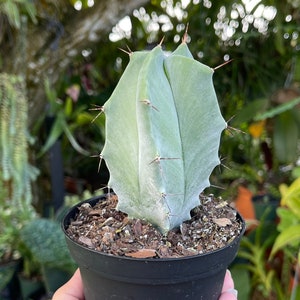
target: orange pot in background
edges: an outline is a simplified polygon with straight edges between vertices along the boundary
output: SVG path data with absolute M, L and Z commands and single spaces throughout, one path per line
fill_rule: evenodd
M 243 186 L 239 185 L 238 190 L 237 196 L 234 202 L 235 203 L 235 207 L 241 215 L 245 220 L 247 225 L 247 231 L 248 231 L 256 227 L 257 223 L 257 222 L 254 205 L 252 199 L 253 195 L 251 191 L 247 188 Z

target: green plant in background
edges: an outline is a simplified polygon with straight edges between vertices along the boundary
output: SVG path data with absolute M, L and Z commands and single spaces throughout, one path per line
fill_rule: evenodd
M 25 249 L 30 252 L 34 260 L 38 262 L 41 266 L 41 270 L 44 282 L 46 286 L 49 295 L 54 292 L 57 288 L 68 280 L 76 269 L 76 265 L 70 256 L 66 245 L 65 238 L 61 230 L 60 223 L 54 220 L 39 218 L 28 223 L 21 229 L 20 236 Z
M 16 236 L 17 232 L 23 224 L 36 216 L 32 205 L 32 196 L 31 183 L 36 177 L 38 173 L 37 169 L 31 166 L 29 162 L 28 151 L 28 146 L 32 141 L 27 129 L 28 105 L 25 93 L 24 80 L 20 77 L 2 73 L 0 76 L 0 105 L 1 109 L 0 122 L 0 150 L 1 160 L 0 171 L 2 190 L 0 201 L 0 206 L 1 222 L 5 223 L 0 228 L 1 236 L 5 234 L 12 238 Z M 14 244 L 11 244 L 12 250 L 4 249 L 7 255 L 12 256 L 13 252 Z M 0 260 L 4 255 L 3 251 L 0 255 Z
M 89 199 L 93 197 L 99 196 L 103 194 L 103 190 L 99 189 L 101 190 L 97 190 L 92 193 L 88 190 L 84 190 L 81 195 L 74 194 L 66 195 L 65 194 L 64 201 L 64 205 L 56 212 L 55 219 L 59 222 L 61 222 L 68 211 L 69 209 L 78 203 L 87 199 Z
M 297 178 L 292 182 L 290 186 L 283 184 L 280 187 L 281 195 L 282 193 L 281 205 L 277 210 L 278 217 L 281 219 L 277 227 L 279 232 L 279 234 L 272 248 L 271 257 L 273 257 L 278 251 L 282 249 L 287 255 L 294 269 L 295 275 L 295 279 L 291 297 L 292 300 L 299 298 L 300 292 L 300 288 L 298 282 L 299 278 L 300 246 L 300 178 Z
M 99 189 L 101 190 L 97 190 L 92 193 L 88 190 L 84 190 L 81 195 L 66 195 L 64 199 L 64 206 L 68 209 L 72 207 L 78 203 L 87 199 L 89 199 L 93 197 L 99 196 L 103 194 L 103 190 Z
M 278 163 L 285 164 L 294 164 L 297 159 L 299 155 L 298 147 L 300 134 L 299 126 L 300 122 L 300 113 L 297 107 L 300 102 L 300 97 L 292 97 L 292 99 L 285 99 L 286 102 L 282 103 L 263 112 L 259 113 L 254 116 L 254 122 L 271 120 L 272 122 L 268 134 L 271 138 L 274 150 L 273 157 Z M 285 93 L 288 93 L 288 89 L 287 91 Z M 282 90 L 281 93 L 284 93 Z
M 231 187 L 241 184 L 245 184 L 250 191 L 254 194 L 261 189 L 268 177 L 267 172 L 264 165 L 264 161 L 261 154 L 261 150 L 259 142 L 257 139 L 253 139 L 250 134 L 242 133 L 240 134 L 226 135 L 222 138 L 221 153 L 225 153 L 229 156 L 225 156 L 223 164 L 227 166 L 219 175 L 214 177 L 214 183 L 221 179 L 221 183 L 216 185 L 222 185 L 225 181 Z M 221 191 L 223 198 L 227 199 L 232 197 L 237 193 L 233 193 L 231 189 L 226 189 L 225 191 Z M 243 131 L 245 127 L 238 127 Z M 220 193 L 220 190 L 216 190 L 216 193 Z
M 273 224 L 267 224 L 265 221 L 269 211 L 266 211 L 257 228 L 252 232 L 250 236 L 244 236 L 241 241 L 241 245 L 238 254 L 239 259 L 234 266 L 234 269 L 248 271 L 250 275 L 250 280 L 249 284 L 251 288 L 251 299 L 269 299 L 275 295 L 280 299 L 284 299 L 283 289 L 272 266 L 272 262 L 268 262 L 268 254 L 277 235 L 277 231 L 274 228 Z M 237 282 L 240 279 L 236 278 Z
M 45 90 L 49 104 L 49 109 L 47 113 L 50 118 L 53 118 L 53 123 L 50 129 L 49 135 L 41 151 L 43 155 L 57 140 L 61 138 L 62 134 L 65 134 L 70 143 L 75 150 L 81 154 L 85 155 L 89 155 L 89 152 L 81 147 L 78 142 L 74 136 L 74 131 L 79 127 L 87 124 L 92 121 L 92 117 L 86 112 L 84 107 L 74 108 L 73 101 L 78 99 L 80 86 L 75 85 L 72 87 L 72 91 L 70 91 L 71 96 L 68 96 L 64 102 L 59 99 L 55 90 L 51 88 L 48 80 L 45 80 Z
M 300 222 L 300 178 L 296 178 L 290 185 L 283 184 L 279 187 L 281 194 L 281 206 L 277 208 L 277 214 L 280 220 L 275 231 L 275 225 L 266 223 L 267 212 L 266 210 L 264 217 L 260 222 L 259 226 L 249 235 L 243 237 L 238 257 L 246 259 L 245 263 L 238 264 L 233 266 L 239 270 L 248 270 L 251 275 L 250 283 L 252 291 L 259 291 L 264 298 L 262 299 L 268 299 L 276 294 L 277 299 L 288 299 L 295 300 L 299 298 L 300 292 L 298 281 L 299 276 Z M 258 299 L 258 294 L 253 293 L 253 299 Z
M 130 53 L 130 61 L 116 88 L 111 97 L 104 105 L 103 110 L 106 116 L 106 141 L 100 156 L 106 161 L 110 174 L 109 187 L 113 189 L 118 196 L 118 209 L 133 217 L 144 219 L 157 226 L 164 233 L 190 218 L 190 211 L 199 204 L 199 195 L 209 184 L 209 177 L 212 171 L 220 162 L 218 154 L 221 132 L 226 128 L 226 124 L 220 112 L 212 81 L 213 69 L 194 60 L 184 40 L 183 42 L 169 57 L 163 52 L 160 45 L 156 47 L 151 51 L 145 51 Z
M 277 198 L 281 197 L 278 187 L 282 182 L 290 182 L 291 178 L 291 167 L 295 166 L 299 155 L 300 119 L 300 113 L 298 107 L 300 101 L 300 97 L 292 97 L 292 99 L 273 107 L 269 107 L 268 99 L 259 99 L 246 106 L 233 118 L 232 122 L 233 126 L 241 129 L 245 134 L 236 135 L 228 139 L 227 135 L 222 142 L 222 148 L 225 143 L 222 153 L 226 153 L 231 159 L 228 164 L 228 168 L 224 169 L 221 176 L 223 180 L 231 182 L 236 180 L 243 181 L 254 194 L 267 193 Z
M 52 219 L 37 218 L 25 224 L 19 232 L 19 237 L 20 251 L 24 259 L 23 264 L 23 270 L 22 274 L 28 277 L 36 272 L 41 275 L 49 296 L 52 293 L 60 286 L 66 282 L 73 273 L 76 267 L 75 263 L 70 257 L 66 244 L 64 235 L 60 227 L 60 223 L 63 217 L 72 206 L 79 202 L 97 195 L 103 194 L 102 190 L 92 193 L 86 189 L 81 195 L 65 195 L 64 200 L 64 204 L 55 215 Z
M 30 249 L 34 257 L 45 267 L 51 267 L 61 269 L 72 272 L 75 266 L 73 261 L 70 257 L 68 250 L 67 251 L 64 235 L 62 234 L 59 222 L 49 219 L 40 218 L 27 223 L 22 229 L 20 233 L 22 241 L 28 249 Z
M 21 11 L 25 11 L 30 17 L 33 22 L 35 23 L 37 22 L 36 17 L 36 9 L 34 3 L 30 1 L 24 0 L 7 0 L 5 1 L 1 1 L 0 8 L 0 12 L 7 17 L 9 24 L 13 27 L 20 29 L 21 25 Z
M 0 262 L 6 262 L 20 258 L 19 238 L 21 228 L 28 222 L 36 218 L 36 214 L 32 204 L 32 196 L 31 183 L 36 177 L 38 172 L 36 168 L 32 167 L 29 162 L 28 151 L 29 144 L 32 140 L 27 129 L 28 109 L 28 104 L 25 94 L 24 79 L 15 75 L 0 73 L 0 159 L 1 157 L 0 166 Z M 2 285 L 6 283 L 1 280 Z

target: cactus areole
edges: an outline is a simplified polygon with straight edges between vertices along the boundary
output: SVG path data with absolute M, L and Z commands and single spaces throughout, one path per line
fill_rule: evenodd
M 214 88 L 212 78 L 214 70 L 194 59 L 184 41 L 172 54 L 167 55 L 158 44 L 152 51 L 141 51 L 130 53 L 130 61 L 115 90 L 102 109 L 106 116 L 106 141 L 101 156 L 105 161 L 110 172 L 109 186 L 118 196 L 118 210 L 127 213 L 129 217 L 144 219 L 158 227 L 163 234 L 191 218 L 190 211 L 200 204 L 199 195 L 204 189 L 210 185 L 209 178 L 212 171 L 220 162 L 218 153 L 221 133 L 227 125 L 221 114 Z

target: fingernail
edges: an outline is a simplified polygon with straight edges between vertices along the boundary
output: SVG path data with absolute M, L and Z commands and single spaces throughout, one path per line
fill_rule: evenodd
M 236 289 L 232 288 L 233 289 L 229 289 L 225 292 L 230 293 L 237 297 L 238 295 L 238 291 Z

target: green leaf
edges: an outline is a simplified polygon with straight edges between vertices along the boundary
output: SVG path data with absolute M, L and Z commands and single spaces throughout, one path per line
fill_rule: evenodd
M 66 135 L 69 141 L 74 149 L 81 154 L 87 156 L 91 154 L 80 146 L 75 138 L 72 134 L 70 130 L 65 122 L 63 122 L 64 124 L 63 128 L 64 132 Z
M 75 265 L 69 254 L 64 235 L 60 228 L 60 224 L 54 221 L 47 219 L 40 218 L 32 221 L 23 227 L 21 231 L 21 238 L 24 243 L 38 261 L 45 266 L 61 268 L 67 270 L 74 270 Z
M 3 10 L 7 16 L 8 19 L 10 24 L 14 27 L 18 29 L 19 29 L 21 24 L 20 21 L 20 15 L 18 6 L 13 2 L 11 1 L 4 1 L 3 6 Z
M 57 115 L 55 120 L 53 124 L 46 142 L 42 148 L 41 151 L 40 155 L 42 155 L 48 151 L 61 136 L 64 131 L 64 123 L 63 119 L 64 119 L 63 113 L 61 113 Z
M 294 225 L 289 227 L 279 234 L 276 239 L 271 252 L 271 257 L 279 250 L 283 248 L 284 246 L 289 245 L 295 245 L 295 244 L 300 246 L 300 224 L 298 225 Z
M 54 144 L 62 135 L 64 132 L 68 139 L 74 149 L 79 153 L 86 156 L 90 155 L 90 153 L 81 147 L 74 136 L 73 135 L 65 119 L 64 111 L 60 111 L 57 115 L 54 123 L 51 129 L 50 133 L 44 146 L 42 147 L 40 155 L 42 155 L 50 149 Z
M 298 97 L 288 102 L 281 104 L 274 108 L 269 110 L 268 111 L 257 115 L 254 119 L 256 121 L 264 120 L 268 118 L 273 118 L 273 117 L 278 115 L 289 110 L 290 110 L 300 103 L 300 97 Z
M 292 171 L 292 177 L 295 178 L 300 178 L 300 166 L 295 166 Z
M 105 119 L 104 114 L 99 115 L 95 120 L 95 116 L 85 111 L 81 112 L 76 116 L 76 123 L 79 127 L 88 125 L 89 126 L 93 125 L 91 124 L 96 124 L 97 126 L 104 127 L 105 123 Z
M 277 35 L 276 33 L 274 42 L 276 50 L 282 55 L 284 55 L 286 51 L 284 44 L 284 35 L 282 27 L 282 23 L 283 21 L 281 15 L 280 15 L 276 17 L 274 21 L 275 21 L 277 30 L 278 30 Z
M 71 116 L 73 112 L 73 102 L 71 98 L 72 97 L 67 97 L 65 101 L 64 111 L 65 115 L 67 118 L 71 117 Z
M 37 14 L 35 6 L 33 2 L 29 1 L 25 1 L 23 2 L 25 9 L 30 17 L 33 23 L 36 24 L 37 22 L 36 16 Z
M 295 185 L 296 183 L 299 184 L 299 179 L 295 181 L 294 181 L 290 187 L 289 186 L 288 192 L 282 199 L 282 203 L 284 203 L 298 219 L 300 223 L 300 187 L 299 185 Z
M 242 110 L 237 113 L 233 120 L 234 123 L 232 124 L 240 124 L 244 122 L 248 122 L 254 119 L 255 121 L 256 119 L 256 117 L 259 112 L 263 112 L 267 107 L 268 103 L 268 100 L 264 98 L 265 99 L 258 99 L 245 106 Z
M 62 107 L 62 103 L 57 100 L 57 95 L 55 89 L 52 89 L 50 85 L 50 83 L 48 79 L 47 78 L 44 82 L 44 86 L 47 99 L 49 101 L 50 107 L 49 111 L 49 115 L 52 116 L 56 115 L 61 108 Z
M 282 232 L 283 231 L 289 227 L 293 225 L 295 225 L 300 224 L 300 218 L 296 215 L 289 209 L 287 208 L 280 207 L 276 209 L 277 213 L 277 214 L 280 219 L 280 221 L 278 225 L 277 226 L 278 231 Z
M 273 137 L 275 154 L 280 163 L 290 163 L 294 162 L 297 158 L 298 150 L 298 137 L 299 135 L 297 122 L 293 118 L 291 113 L 287 111 L 277 116 L 274 120 L 274 126 Z

